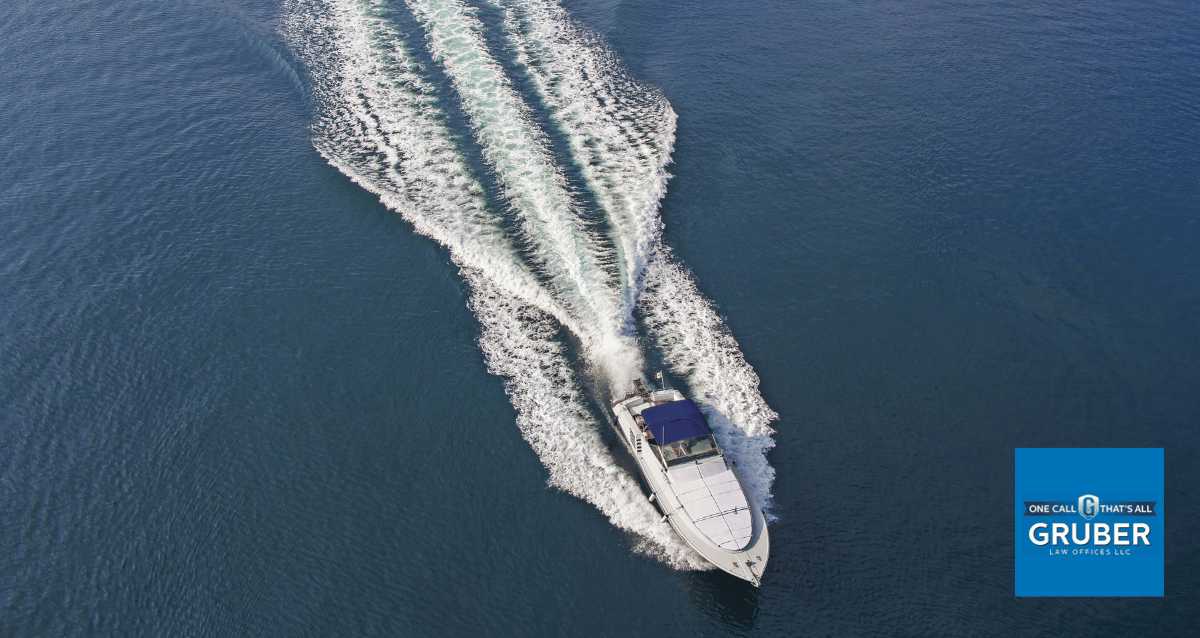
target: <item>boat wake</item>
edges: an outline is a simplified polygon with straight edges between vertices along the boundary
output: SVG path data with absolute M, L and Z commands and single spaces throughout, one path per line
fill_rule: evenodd
M 660 242 L 659 202 L 665 191 L 676 117 L 662 93 L 633 79 L 599 38 L 574 23 L 560 6 L 544 0 L 497 0 L 477 8 L 456 0 L 290 0 L 282 27 L 287 41 L 306 66 L 314 102 L 313 141 L 319 152 L 336 168 L 402 215 L 417 231 L 445 246 L 471 289 L 469 305 L 481 324 L 480 344 L 490 371 L 504 379 L 521 432 L 549 471 L 551 485 L 592 503 L 615 525 L 636 535 L 639 550 L 677 568 L 705 569 L 710 567 L 663 524 L 632 476 L 618 466 L 607 449 L 594 405 L 625 394 L 631 379 L 644 375 L 643 343 L 652 343 L 674 375 L 684 377 L 726 451 L 739 464 L 749 497 L 768 510 L 774 471 L 766 462 L 775 415 L 758 394 L 758 380 L 728 330 L 687 273 Z

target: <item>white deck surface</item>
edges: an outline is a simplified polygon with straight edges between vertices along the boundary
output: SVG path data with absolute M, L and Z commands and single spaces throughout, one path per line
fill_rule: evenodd
M 670 479 L 679 500 L 689 517 L 700 531 L 719 547 L 732 551 L 737 551 L 747 546 L 752 536 L 752 519 L 750 509 L 736 477 L 721 458 L 712 458 L 696 464 L 670 470 Z

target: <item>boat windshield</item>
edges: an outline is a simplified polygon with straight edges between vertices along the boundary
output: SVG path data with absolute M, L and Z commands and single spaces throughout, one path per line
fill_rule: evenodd
M 717 444 L 711 434 L 670 443 L 661 447 L 662 455 L 668 466 L 696 460 L 718 454 Z

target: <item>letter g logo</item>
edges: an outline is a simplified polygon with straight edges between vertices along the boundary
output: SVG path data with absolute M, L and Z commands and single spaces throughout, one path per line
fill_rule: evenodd
M 1097 515 L 1099 502 L 1098 497 L 1088 494 L 1078 497 L 1078 513 L 1086 520 L 1090 520 Z

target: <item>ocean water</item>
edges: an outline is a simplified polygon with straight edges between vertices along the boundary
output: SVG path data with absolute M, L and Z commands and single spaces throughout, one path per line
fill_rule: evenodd
M 0 506 L 0 636 L 867 635 L 1173 636 L 1190 634 L 1200 593 L 1200 543 L 1195 542 L 1200 366 L 1200 15 L 1185 2 L 735 2 L 239 0 L 79 0 L 50 3 L 12 0 L 0 14 Z M 1166 595 L 1160 599 L 1016 599 L 1013 594 L 1013 448 L 1147 446 L 1166 448 Z M 661 370 L 699 401 L 771 521 L 772 554 L 761 589 L 710 569 L 658 521 L 605 414 L 633 377 Z

